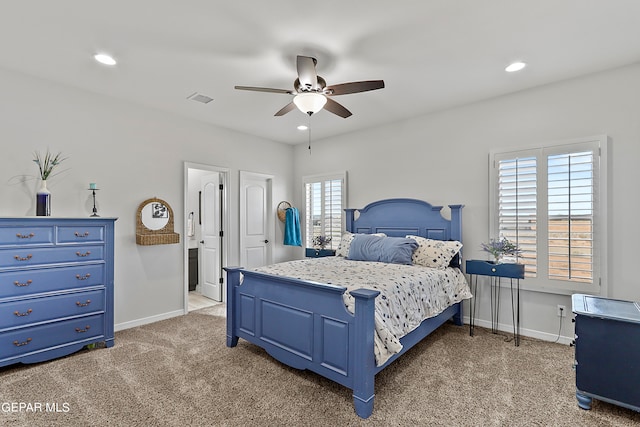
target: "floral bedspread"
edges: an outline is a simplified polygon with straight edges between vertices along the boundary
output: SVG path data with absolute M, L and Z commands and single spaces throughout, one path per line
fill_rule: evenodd
M 355 300 L 348 291 L 363 288 L 378 290 L 380 294 L 375 301 L 375 338 L 374 347 L 377 366 L 382 365 L 394 354 L 402 349 L 400 338 L 415 329 L 424 319 L 438 315 L 449 306 L 472 296 L 464 274 L 459 269 L 449 268 L 442 270 L 419 266 L 348 260 L 342 257 L 311 258 L 287 262 L 256 268 L 255 271 L 323 283 L 345 286 L 347 290 L 344 295 L 345 305 L 351 313 L 355 313 Z

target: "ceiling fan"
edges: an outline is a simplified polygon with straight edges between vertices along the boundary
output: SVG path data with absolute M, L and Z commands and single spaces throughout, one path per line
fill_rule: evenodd
M 329 97 L 333 96 L 356 93 L 380 89 L 385 87 L 383 80 L 375 80 L 351 82 L 328 86 L 323 78 L 316 74 L 316 58 L 298 55 L 296 60 L 298 77 L 294 82 L 294 90 L 244 86 L 235 86 L 235 89 L 253 91 L 295 95 L 292 101 L 276 113 L 275 116 L 282 116 L 297 107 L 301 111 L 310 116 L 323 109 L 344 118 L 351 116 L 351 112 L 339 103 Z

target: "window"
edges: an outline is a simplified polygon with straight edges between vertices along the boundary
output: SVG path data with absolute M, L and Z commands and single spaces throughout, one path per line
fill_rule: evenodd
M 346 172 L 303 177 L 305 196 L 305 239 L 306 247 L 313 247 L 313 238 L 317 236 L 331 237 L 331 241 L 325 249 L 335 249 L 339 246 L 344 227 L 344 210 L 346 203 Z
M 525 265 L 525 288 L 562 293 L 583 292 L 599 292 L 604 269 L 606 252 L 604 211 L 606 207 L 606 163 L 600 153 L 606 153 L 607 137 L 596 137 L 556 144 L 548 144 L 537 148 L 513 151 L 493 152 L 490 157 L 491 236 L 495 238 L 505 237 L 511 241 L 516 242 L 522 251 L 517 261 Z

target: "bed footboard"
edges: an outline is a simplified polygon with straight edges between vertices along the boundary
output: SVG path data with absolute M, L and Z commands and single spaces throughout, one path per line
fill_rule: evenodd
M 355 314 L 350 314 L 345 307 L 342 296 L 347 288 L 244 270 L 239 267 L 227 267 L 227 346 L 232 347 L 242 338 L 263 348 L 273 357 L 281 362 L 297 369 L 308 369 L 353 390 L 355 411 L 362 418 L 368 418 L 373 412 L 375 367 L 374 350 L 374 329 L 375 298 L 380 292 L 361 288 L 350 293 L 355 299 Z

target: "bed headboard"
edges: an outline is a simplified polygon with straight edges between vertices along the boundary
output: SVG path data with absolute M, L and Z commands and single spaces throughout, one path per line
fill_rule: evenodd
M 436 240 L 456 240 L 462 242 L 462 222 L 461 211 L 464 205 L 449 205 L 451 212 L 451 220 L 444 219 L 441 214 L 442 206 L 434 206 L 421 200 L 401 198 L 376 201 L 361 209 L 345 209 L 346 215 L 346 230 L 355 233 L 383 233 L 392 237 L 403 237 L 408 234 L 420 236 Z

